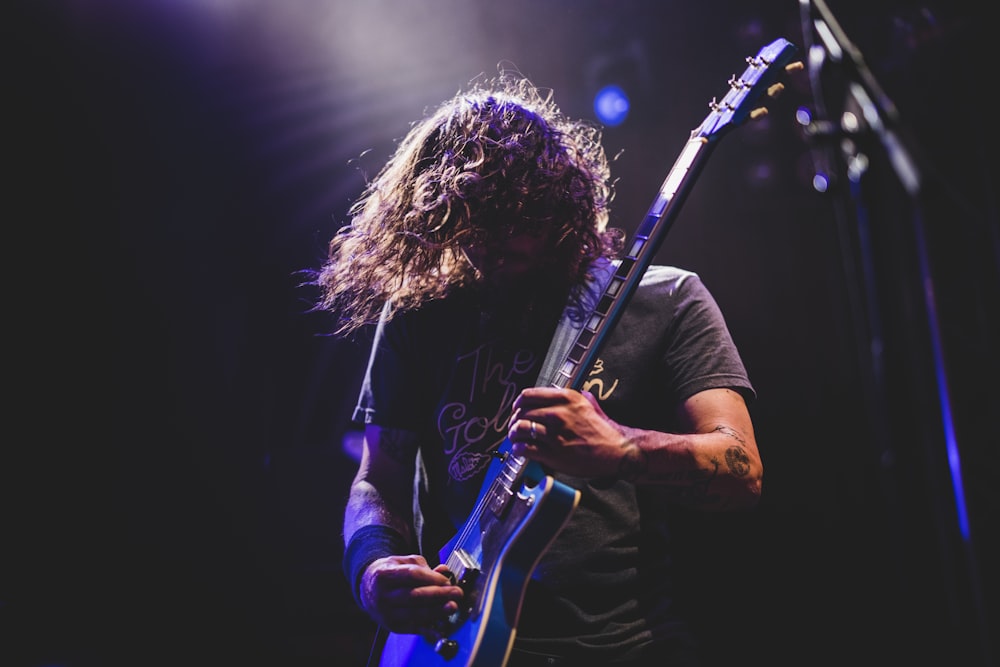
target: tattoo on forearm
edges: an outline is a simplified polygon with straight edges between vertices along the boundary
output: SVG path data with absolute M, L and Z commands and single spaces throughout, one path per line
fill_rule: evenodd
M 736 440 L 745 447 L 746 445 L 745 439 L 735 430 L 729 427 L 722 425 L 720 425 L 715 427 L 714 431 L 716 431 L 728 436 Z
M 728 448 L 725 452 L 725 461 L 730 471 L 737 477 L 745 477 L 750 471 L 750 460 L 745 448 L 746 443 L 743 437 L 731 427 L 719 425 L 714 430 L 735 439 L 742 446 L 735 446 Z
M 647 459 L 645 454 L 636 443 L 628 442 L 623 443 L 624 453 L 619 466 L 619 476 L 624 479 L 630 481 L 634 481 L 647 470 Z
M 745 450 L 741 447 L 731 447 L 726 450 L 725 455 L 726 463 L 733 475 L 737 477 L 745 477 L 750 471 L 750 462 L 749 457 Z

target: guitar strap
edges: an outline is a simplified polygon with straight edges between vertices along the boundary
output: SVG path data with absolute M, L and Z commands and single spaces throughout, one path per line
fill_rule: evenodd
M 580 331 L 589 320 L 616 268 L 616 263 L 604 258 L 599 258 L 591 267 L 589 273 L 590 279 L 585 287 L 579 305 L 575 304 L 571 298 L 564 311 L 558 324 L 535 386 L 539 387 L 551 385 L 556 373 L 568 354 Z M 580 317 L 580 313 L 586 313 L 587 317 Z

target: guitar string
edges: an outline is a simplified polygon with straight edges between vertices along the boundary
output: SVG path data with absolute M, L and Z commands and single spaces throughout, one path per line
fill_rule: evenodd
M 446 564 L 450 570 L 454 570 L 459 563 L 456 562 L 458 551 L 461 545 L 465 544 L 472 533 L 473 528 L 479 525 L 479 521 L 485 514 L 486 508 L 499 491 L 506 487 L 500 480 L 504 479 L 503 471 L 509 469 L 514 473 L 512 479 L 516 480 L 523 463 L 523 458 L 507 454 L 502 462 L 502 468 L 492 481 L 488 492 L 482 495 L 470 515 L 470 520 L 465 523 L 454 548 L 446 559 Z M 511 462 L 519 464 L 516 468 Z

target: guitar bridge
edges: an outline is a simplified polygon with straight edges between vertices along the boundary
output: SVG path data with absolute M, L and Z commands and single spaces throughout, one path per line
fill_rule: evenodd
M 466 618 L 478 616 L 478 594 L 476 586 L 481 572 L 477 559 L 473 555 L 462 549 L 456 549 L 449 560 L 450 574 L 454 584 L 460 586 L 465 594 L 463 602 L 458 611 L 448 620 L 452 623 L 457 624 Z
M 466 551 L 462 549 L 458 549 L 452 554 L 457 560 L 459 567 L 452 570 L 452 576 L 456 585 L 460 586 L 464 589 L 474 584 L 480 573 L 478 563 L 474 557 Z

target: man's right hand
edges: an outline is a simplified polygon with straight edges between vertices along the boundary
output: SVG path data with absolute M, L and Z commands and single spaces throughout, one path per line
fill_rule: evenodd
M 461 587 L 453 584 L 444 564 L 432 569 L 423 556 L 417 555 L 383 557 L 371 563 L 362 576 L 360 593 L 362 606 L 375 621 L 391 632 L 424 634 L 430 632 L 458 610 L 463 594 Z

